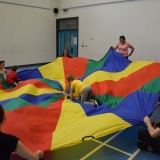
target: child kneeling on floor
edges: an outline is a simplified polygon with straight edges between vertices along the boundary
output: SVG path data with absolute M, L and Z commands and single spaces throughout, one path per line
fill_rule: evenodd
M 93 106 L 98 106 L 98 104 L 95 100 L 91 99 L 92 90 L 91 86 L 87 85 L 83 82 L 77 79 L 74 79 L 76 78 L 72 75 L 68 75 L 67 80 L 70 85 L 71 85 L 71 89 L 70 94 L 71 99 L 73 99 L 74 94 L 79 96 L 81 99 L 81 103 L 87 104 Z

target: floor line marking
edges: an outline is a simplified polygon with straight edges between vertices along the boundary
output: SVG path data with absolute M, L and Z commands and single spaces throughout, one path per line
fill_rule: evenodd
M 103 142 L 104 146 L 106 146 L 120 152 L 130 156 L 133 155 L 120 149 L 110 145 L 106 144 L 105 145 Z M 101 144 L 103 143 L 99 141 L 98 141 L 95 139 L 92 140 L 98 143 L 102 143 Z
M 91 155 L 105 145 L 101 144 L 100 145 L 91 151 L 80 159 L 80 160 L 84 160 L 90 156 Z
M 117 151 L 125 154 L 129 156 L 133 155 L 129 153 L 117 148 L 107 144 L 104 146 L 106 146 L 113 149 Z
M 91 151 L 80 159 L 80 160 L 84 160 L 94 153 L 95 152 L 101 148 L 105 145 L 107 144 L 105 143 L 108 143 L 110 141 L 122 132 L 124 130 L 120 131 L 115 134 L 104 142 L 102 142 L 98 140 L 93 139 L 92 141 L 94 141 L 98 143 L 100 143 L 100 145 Z
M 103 143 L 107 143 L 117 136 L 125 130 L 122 130 L 118 132 L 111 137 L 107 140 Z
M 142 150 L 138 149 L 126 160 L 131 160 Z

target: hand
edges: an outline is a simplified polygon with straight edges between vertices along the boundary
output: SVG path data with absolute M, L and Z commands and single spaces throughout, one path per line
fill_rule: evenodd
M 38 155 L 39 159 L 42 159 L 44 154 L 43 151 L 39 150 L 35 153 Z
M 114 49 L 114 47 L 112 45 L 110 48 Z
M 17 86 L 18 86 L 18 83 L 14 82 L 14 85 Z
M 64 91 L 62 91 L 62 94 L 66 96 L 67 96 L 67 93 Z
M 20 81 L 18 82 L 19 84 L 23 82 L 24 81 Z
M 143 121 L 146 123 L 151 120 L 150 119 L 147 115 L 146 117 L 144 117 Z

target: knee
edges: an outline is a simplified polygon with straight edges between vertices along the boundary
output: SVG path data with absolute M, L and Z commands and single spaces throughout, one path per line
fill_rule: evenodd
M 148 130 L 146 129 L 140 129 L 138 132 L 138 136 L 139 138 L 144 137 L 147 133 L 148 135 Z

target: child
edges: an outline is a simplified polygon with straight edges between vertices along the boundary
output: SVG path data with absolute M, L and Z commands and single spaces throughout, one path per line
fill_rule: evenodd
M 18 66 L 12 66 L 11 70 L 7 72 L 6 77 L 6 82 L 11 86 L 15 85 L 16 86 L 19 84 L 20 80 L 17 75 L 16 73 L 17 67 Z
M 69 75 L 67 78 L 68 83 L 71 85 L 70 95 L 71 99 L 71 101 L 76 94 L 77 97 L 77 95 L 81 97 L 81 103 L 90 104 L 88 105 L 94 106 L 98 106 L 97 102 L 94 100 L 90 99 L 92 93 L 92 89 L 91 86 L 84 84 L 82 81 L 75 79 L 73 75 Z
M 5 65 L 5 61 L 3 60 L 1 61 L 0 62 L 0 74 L 5 75 L 3 74 L 8 72 L 7 71 L 4 67 Z

